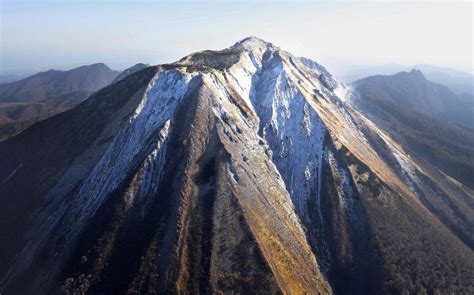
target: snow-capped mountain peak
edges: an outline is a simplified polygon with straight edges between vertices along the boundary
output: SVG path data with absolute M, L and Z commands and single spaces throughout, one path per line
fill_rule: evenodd
M 257 37 L 253 36 L 249 36 L 237 42 L 229 48 L 241 48 L 252 51 L 264 51 L 269 48 L 277 49 L 278 47 L 269 42 L 267 42 Z

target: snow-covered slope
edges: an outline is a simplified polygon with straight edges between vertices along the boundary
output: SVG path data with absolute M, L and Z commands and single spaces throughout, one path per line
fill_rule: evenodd
M 335 80 L 325 68 L 311 60 L 296 57 L 272 44 L 250 36 L 223 51 L 205 51 L 192 54 L 175 63 L 160 66 L 133 108 L 121 121 L 105 127 L 103 132 L 117 128 L 116 132 L 100 142 L 106 146 L 85 177 L 79 177 L 77 171 L 93 149 L 93 144 L 60 175 L 46 193 L 48 201 L 39 207 L 31 237 L 7 269 L 1 282 L 1 289 L 50 292 L 62 288 L 69 292 L 147 292 L 198 293 L 239 292 L 300 294 L 357 293 L 400 291 L 444 290 L 449 293 L 471 290 L 473 268 L 472 235 L 465 234 L 466 225 L 473 222 L 473 192 L 427 164 L 412 158 L 407 150 L 360 113 L 351 103 L 353 94 L 349 87 Z M 457 278 L 457 284 L 434 281 L 429 271 L 421 266 L 414 277 L 408 265 L 436 264 L 447 281 Z M 414 257 L 405 254 L 406 250 L 429 253 Z M 458 276 L 448 265 L 455 265 L 466 275 Z M 2 171 L 6 181 L 10 181 L 12 171 Z M 32 276 L 31 269 L 49 270 Z M 449 208 L 449 213 L 441 215 L 436 210 Z M 458 250 L 446 257 L 449 247 Z M 44 259 L 38 259 L 38 253 L 47 253 Z M 26 280 L 33 281 L 29 286 L 21 285 Z

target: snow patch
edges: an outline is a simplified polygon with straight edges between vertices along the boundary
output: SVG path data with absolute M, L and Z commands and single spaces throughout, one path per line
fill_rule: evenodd
M 335 90 L 334 91 L 334 92 L 341 100 L 345 102 L 346 101 L 349 99 L 350 88 L 347 86 L 343 84 L 339 84 Z

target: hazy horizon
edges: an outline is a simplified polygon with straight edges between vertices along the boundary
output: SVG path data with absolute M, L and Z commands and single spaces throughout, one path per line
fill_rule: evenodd
M 411 66 L 418 64 L 429 64 L 457 69 L 472 73 L 472 14 L 473 4 L 468 2 L 447 3 L 429 2 L 410 3 L 402 2 L 390 2 L 364 3 L 356 2 L 318 3 L 269 3 L 265 1 L 252 2 L 210 1 L 199 3 L 194 1 L 174 3 L 143 1 L 139 2 L 123 1 L 116 2 L 106 1 L 18 1 L 2 0 L 1 5 L 1 70 L 65 67 L 102 62 L 115 69 L 122 69 L 139 62 L 154 64 L 173 62 L 192 52 L 208 49 L 222 49 L 249 35 L 257 36 L 297 55 L 312 58 L 324 65 L 378 66 L 388 64 Z

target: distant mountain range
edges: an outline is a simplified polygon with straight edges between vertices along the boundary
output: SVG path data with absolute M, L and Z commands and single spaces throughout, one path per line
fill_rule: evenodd
M 66 71 L 52 70 L 41 72 L 18 81 L 10 83 L 0 84 L 0 140 L 3 140 L 11 136 L 20 132 L 37 121 L 44 119 L 73 107 L 85 100 L 93 93 L 114 82 L 146 66 L 143 64 L 138 64 L 122 72 L 112 70 L 103 63 L 83 66 Z
M 2 84 L 14 82 L 18 81 L 33 75 L 37 73 L 39 71 L 34 70 L 32 71 L 22 71 L 18 73 L 0 73 L 0 84 Z
M 381 75 L 365 78 L 357 81 L 352 84 L 358 95 L 354 96 L 353 103 L 367 116 L 400 142 L 405 144 L 421 158 L 429 162 L 454 178 L 474 189 L 474 95 L 457 95 L 451 92 L 447 87 L 428 81 L 419 70 L 413 70 L 392 75 Z
M 412 70 L 409 72 L 402 72 L 392 75 L 379 75 L 373 76 L 359 80 L 353 83 L 357 89 L 365 94 L 370 94 L 378 98 L 401 106 L 410 110 L 436 118 L 463 124 L 474 129 L 474 95 L 466 94 L 462 95 L 458 95 L 452 92 L 448 87 L 429 81 L 420 70 Z
M 297 57 L 273 44 L 254 37 L 248 37 L 223 50 L 207 50 L 191 54 L 174 63 L 148 67 L 139 66 L 117 81 L 97 91 L 77 106 L 36 123 L 19 134 L 0 142 L 0 293 L 5 294 L 122 294 L 474 294 L 474 195 L 472 177 L 472 129 L 457 122 L 463 112 L 454 105 L 461 99 L 442 86 L 427 81 L 419 71 L 367 78 L 348 86 L 338 80 L 324 67 L 313 60 Z M 64 87 L 55 82 L 52 88 L 56 97 Z M 26 97 L 13 95 L 17 104 Z
M 42 72 L 19 81 L 5 84 L 0 84 L 0 103 L 13 103 L 36 102 L 43 101 L 53 96 L 57 96 L 66 94 L 80 90 L 88 91 L 91 93 L 100 89 L 109 84 L 118 76 L 119 72 L 111 70 L 104 64 L 99 63 L 88 66 L 83 66 L 67 71 L 50 70 L 46 72 Z
M 369 67 L 359 66 L 334 66 L 337 70 L 337 72 L 341 79 L 348 83 L 370 76 L 379 75 L 392 75 L 402 71 L 420 70 L 428 80 L 447 86 L 452 91 L 457 94 L 467 93 L 470 94 L 474 94 L 474 78 L 473 74 L 450 68 L 424 64 L 420 64 L 409 67 L 397 64 L 388 64 L 386 65 Z

